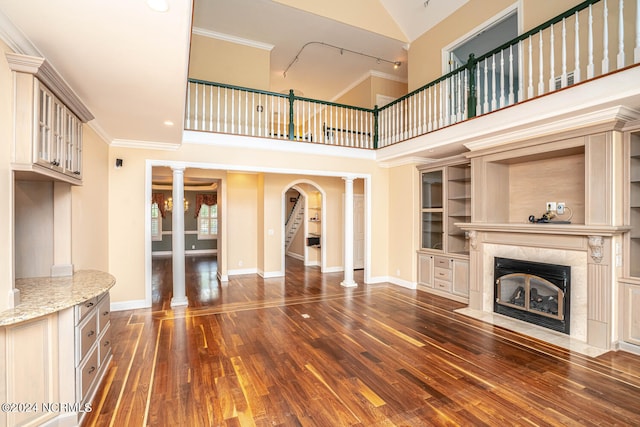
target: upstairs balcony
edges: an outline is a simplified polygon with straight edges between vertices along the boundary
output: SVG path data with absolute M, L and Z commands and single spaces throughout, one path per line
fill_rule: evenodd
M 189 79 L 186 106 L 185 130 L 237 135 L 377 151 L 383 148 L 405 146 L 404 141 L 413 140 L 416 150 L 425 143 L 425 136 L 457 124 L 473 121 L 480 127 L 486 126 L 476 119 L 520 105 L 524 106 L 501 117 L 493 116 L 503 126 L 516 125 L 515 116 L 523 123 L 538 120 L 541 111 L 557 117 L 570 111 L 600 104 L 602 108 L 621 105 L 633 110 L 640 106 L 640 0 L 588 0 L 489 52 L 470 55 L 466 64 L 386 105 L 371 109 L 300 97 L 292 91 L 284 94 L 198 80 Z M 555 93 L 563 99 L 562 106 L 552 101 Z

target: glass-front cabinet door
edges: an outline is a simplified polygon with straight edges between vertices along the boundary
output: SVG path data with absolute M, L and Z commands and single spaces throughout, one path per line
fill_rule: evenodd
M 443 170 L 435 170 L 437 171 L 421 172 L 421 179 L 421 247 L 424 249 L 432 249 L 443 250 L 443 235 L 444 231 L 443 214 Z

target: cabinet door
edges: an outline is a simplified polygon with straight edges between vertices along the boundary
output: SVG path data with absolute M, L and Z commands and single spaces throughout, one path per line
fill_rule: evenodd
M 436 171 L 422 172 L 421 177 L 421 245 L 422 249 L 432 249 L 443 250 L 444 221 L 443 214 L 443 170 L 434 170 Z
M 53 96 L 42 85 L 37 85 L 37 106 L 36 108 L 37 126 L 36 136 L 34 141 L 35 145 L 33 162 L 48 166 L 51 164 L 53 158 L 51 141 L 52 137 L 53 117 Z
M 623 301 L 623 318 L 622 322 L 623 336 L 624 341 L 636 345 L 640 345 L 640 285 L 624 284 Z
M 78 118 L 72 113 L 66 109 L 65 122 L 65 173 L 76 178 L 82 178 L 82 124 Z
M 434 256 L 427 254 L 418 254 L 418 284 L 423 285 L 429 287 L 433 287 L 434 263 Z
M 452 276 L 452 291 L 453 293 L 461 296 L 468 297 L 469 293 L 469 263 L 467 260 L 453 259 Z

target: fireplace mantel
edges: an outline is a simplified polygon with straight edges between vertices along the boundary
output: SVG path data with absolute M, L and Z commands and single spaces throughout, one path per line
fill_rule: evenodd
M 466 231 L 497 232 L 561 235 L 588 236 L 597 236 L 610 237 L 621 234 L 630 230 L 630 226 L 607 226 L 572 224 L 535 223 L 456 223 L 455 225 Z

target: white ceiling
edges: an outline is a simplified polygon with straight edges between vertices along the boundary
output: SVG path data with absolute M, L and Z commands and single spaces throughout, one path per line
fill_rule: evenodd
M 45 57 L 63 77 L 95 117 L 90 125 L 112 144 L 158 146 L 181 143 L 192 17 L 194 27 L 237 38 L 271 45 L 271 83 L 273 91 L 296 89 L 308 97 L 331 100 L 372 71 L 406 80 L 406 41 L 397 40 L 267 0 L 196 0 L 192 11 L 192 2 L 187 0 L 169 0 L 169 10 L 165 13 L 152 12 L 143 0 L 0 0 L 0 37 L 13 49 L 20 53 Z M 410 41 L 469 0 L 430 0 L 426 8 L 424 0 L 379 0 Z M 389 64 L 319 45 L 309 45 L 290 68 L 285 79 L 282 73 L 306 42 L 324 42 L 392 61 L 403 61 L 403 66 L 396 70 Z M 164 125 L 165 120 L 173 122 L 173 126 Z

